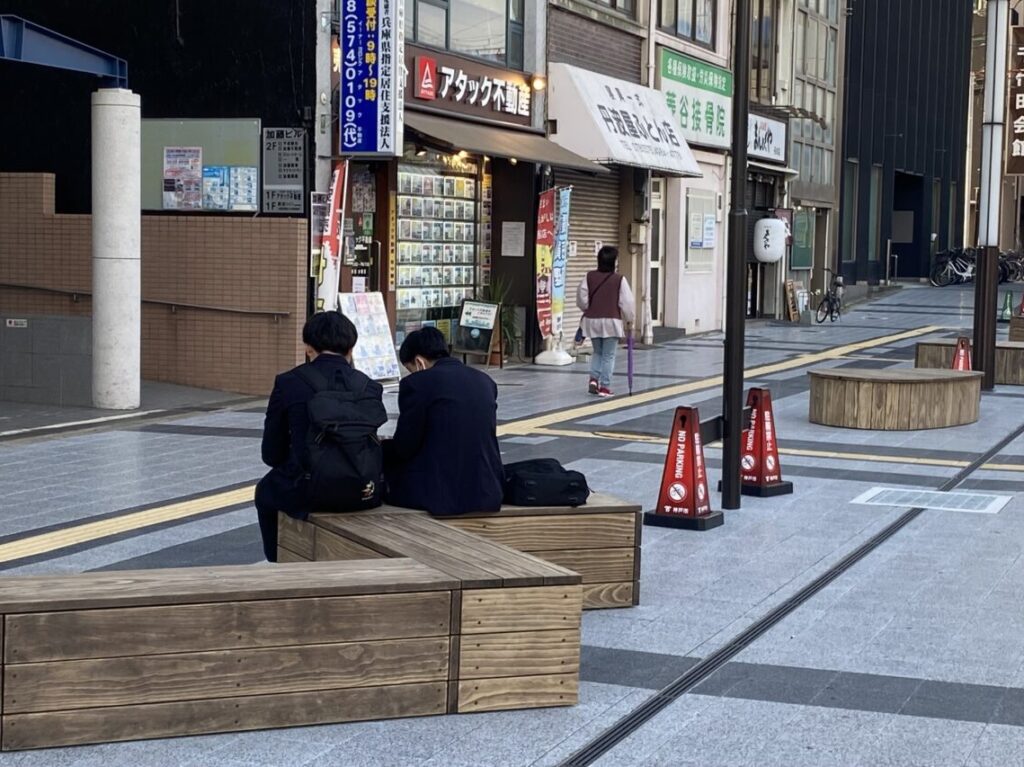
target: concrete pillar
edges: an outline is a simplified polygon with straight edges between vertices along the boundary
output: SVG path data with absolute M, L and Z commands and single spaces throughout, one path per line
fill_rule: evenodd
M 141 239 L 140 96 L 124 89 L 101 89 L 92 94 L 92 250 L 93 254 L 92 371 L 93 404 L 98 408 L 124 410 L 140 407 L 141 286 L 140 263 Z

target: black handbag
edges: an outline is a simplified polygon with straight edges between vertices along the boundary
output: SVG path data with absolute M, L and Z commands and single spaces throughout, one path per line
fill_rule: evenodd
M 590 493 L 585 476 L 581 472 L 565 469 L 556 459 L 534 459 L 510 464 L 503 467 L 504 479 L 504 504 L 532 507 L 555 506 L 577 507 L 585 504 Z

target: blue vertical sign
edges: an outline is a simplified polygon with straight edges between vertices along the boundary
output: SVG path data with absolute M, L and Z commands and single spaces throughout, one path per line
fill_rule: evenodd
M 571 187 L 561 187 L 559 191 L 557 220 L 552 263 L 552 333 L 557 339 L 562 331 L 564 312 L 566 285 L 566 269 L 568 253 L 568 243 Z
M 404 48 L 402 31 L 404 7 L 404 0 L 340 0 L 340 62 L 341 76 L 339 109 L 340 151 L 343 155 L 379 155 L 396 156 L 402 154 L 403 128 Z

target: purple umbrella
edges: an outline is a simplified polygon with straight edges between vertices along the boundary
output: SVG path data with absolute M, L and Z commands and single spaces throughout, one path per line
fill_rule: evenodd
M 629 394 L 632 397 L 633 389 L 634 365 L 634 338 L 632 328 L 627 333 L 627 374 Z

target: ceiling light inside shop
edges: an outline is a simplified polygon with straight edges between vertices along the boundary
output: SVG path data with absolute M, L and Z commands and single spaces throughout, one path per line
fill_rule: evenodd
M 533 75 L 531 83 L 534 90 L 537 91 L 543 91 L 546 87 L 546 78 L 541 75 Z
M 416 146 L 415 153 L 416 157 L 422 157 L 426 156 L 427 152 L 426 148 L 420 146 Z
M 457 156 L 461 159 L 465 159 L 467 158 L 469 153 L 465 150 L 460 150 L 457 154 Z
M 512 157 L 513 158 L 509 158 L 509 163 L 514 166 L 517 165 L 518 160 L 516 158 Z

